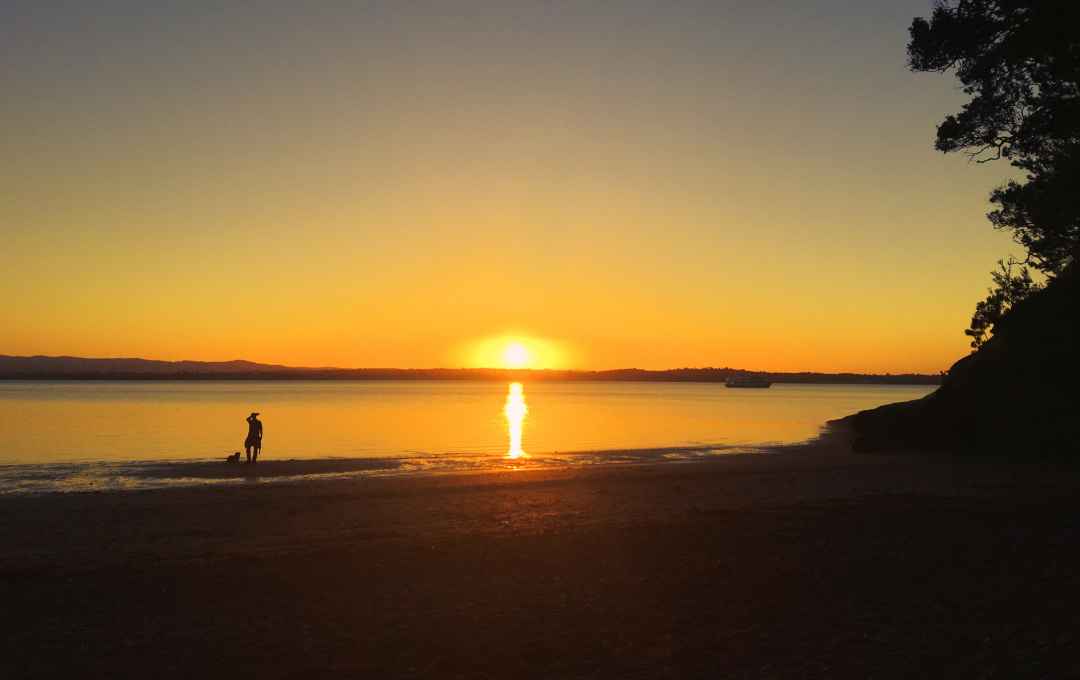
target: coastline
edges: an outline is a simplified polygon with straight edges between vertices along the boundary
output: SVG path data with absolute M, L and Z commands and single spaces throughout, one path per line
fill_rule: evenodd
M 657 465 L 708 460 L 712 457 L 764 453 L 806 444 L 787 445 L 771 444 L 749 445 L 713 444 L 705 445 L 581 451 L 533 455 L 517 458 L 481 453 L 440 454 L 405 456 L 264 459 L 254 466 L 243 463 L 231 464 L 221 459 L 182 459 L 117 461 L 97 460 L 39 463 L 0 463 L 0 495 L 134 492 L 207 486 L 287 484 L 345 481 L 377 477 L 418 476 L 436 474 L 476 474 L 621 465 Z
M 0 656 L 14 677 L 89 676 L 136 677 L 152 666 L 162 677 L 253 675 L 270 678 L 370 674 L 380 677 L 613 677 L 758 676 L 905 677 L 945 670 L 964 676 L 1028 677 L 1066 674 L 1075 668 L 1080 581 L 1072 567 L 1080 557 L 1080 529 L 1072 519 L 1080 484 L 1075 465 L 1057 463 L 1006 464 L 945 456 L 851 453 L 846 429 L 834 426 L 821 440 L 760 455 L 717 456 L 707 461 L 360 478 L 298 483 L 179 488 L 147 492 L 0 496 L 0 592 L 16 625 L 0 644 Z
M 507 368 L 411 368 L 374 367 L 362 368 L 324 367 L 305 367 L 265 364 L 242 360 L 220 361 L 170 361 L 136 358 L 100 358 L 61 356 L 10 356 L 0 354 L 0 380 L 137 381 L 239 381 L 252 380 L 299 381 L 310 380 L 383 381 L 496 381 L 671 382 L 724 382 L 732 376 L 765 376 L 773 382 L 805 384 L 867 384 L 940 385 L 941 375 L 912 373 L 896 374 L 761 371 L 727 367 L 709 367 L 662 369 L 625 368 L 598 370 Z
M 845 450 L 850 449 L 851 421 L 849 417 L 827 421 L 815 437 L 798 443 L 718 444 L 683 445 L 627 449 L 623 448 L 531 454 L 518 458 L 480 453 L 441 454 L 406 456 L 265 459 L 256 465 L 226 463 L 223 459 L 109 460 L 80 460 L 43 463 L 0 463 L 0 499 L 6 496 L 126 493 L 196 488 L 357 482 L 366 479 L 439 475 L 476 475 L 583 469 L 587 468 L 705 463 L 721 458 Z

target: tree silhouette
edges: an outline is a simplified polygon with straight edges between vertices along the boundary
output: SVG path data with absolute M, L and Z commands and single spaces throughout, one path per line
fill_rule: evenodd
M 1016 305 L 1041 287 L 1034 282 L 1027 267 L 1021 266 L 1015 270 L 1018 264 L 1012 261 L 998 260 L 999 269 L 991 274 L 994 285 L 989 291 L 987 298 L 978 303 L 969 328 L 964 333 L 972 338 L 971 345 L 974 349 L 980 348 L 990 337 L 996 324 Z
M 1011 181 L 993 191 L 989 200 L 997 207 L 987 216 L 996 228 L 1011 230 L 1015 241 L 1027 251 L 1022 265 L 1029 265 L 1053 279 L 1080 257 L 1080 0 L 958 0 L 937 4 L 929 19 L 915 18 L 910 28 L 909 66 L 919 72 L 955 72 L 970 99 L 957 114 L 948 115 L 937 129 L 936 148 L 943 152 L 966 152 L 976 163 L 1004 159 L 1025 174 L 1024 182 Z M 1040 286 L 1015 282 L 1010 272 L 995 272 L 996 289 L 977 309 L 969 334 L 978 348 L 996 319 L 1021 297 L 1038 290 Z M 1011 300 L 997 311 L 995 305 L 1006 300 Z

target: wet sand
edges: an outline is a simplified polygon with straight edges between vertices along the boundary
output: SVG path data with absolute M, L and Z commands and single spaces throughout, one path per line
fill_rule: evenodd
M 699 462 L 178 489 L 0 498 L 0 591 L 6 633 L 0 637 L 0 677 L 520 678 L 789 677 L 1066 677 L 1080 675 L 1080 465 L 978 461 L 943 456 L 850 454 L 842 431 L 812 445 Z

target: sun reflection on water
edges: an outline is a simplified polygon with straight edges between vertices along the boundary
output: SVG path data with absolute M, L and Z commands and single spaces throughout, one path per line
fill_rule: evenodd
M 522 435 L 524 420 L 528 410 L 524 397 L 523 387 L 521 383 L 515 382 L 510 384 L 504 408 L 504 412 L 508 425 L 509 443 L 508 458 L 515 459 L 527 456 L 522 447 Z

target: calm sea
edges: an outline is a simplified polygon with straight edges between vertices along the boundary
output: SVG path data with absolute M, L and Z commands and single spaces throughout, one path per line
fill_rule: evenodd
M 242 449 L 248 413 L 260 411 L 265 431 L 259 478 L 273 480 L 307 475 L 362 474 L 517 465 L 606 462 L 641 459 L 681 459 L 812 438 L 827 420 L 886 403 L 922 397 L 933 388 L 920 386 L 776 385 L 768 389 L 729 389 L 720 384 L 549 382 L 514 385 L 490 382 L 252 381 L 106 382 L 0 381 L 0 492 L 133 488 L 189 483 L 250 480 L 250 471 L 221 462 L 228 453 Z

